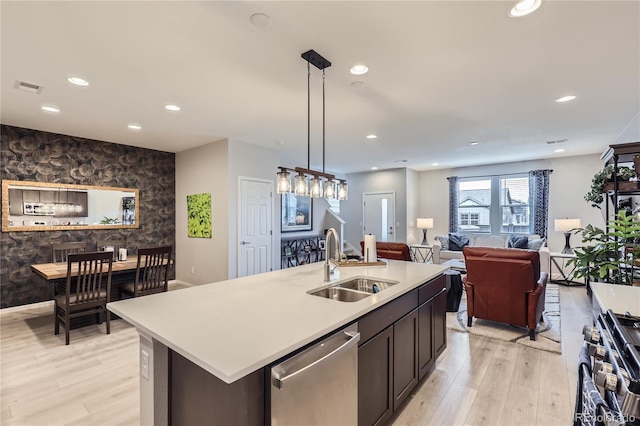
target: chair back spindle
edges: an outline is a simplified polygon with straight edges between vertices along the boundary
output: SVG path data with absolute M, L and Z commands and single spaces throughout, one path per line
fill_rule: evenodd
M 136 274 L 134 283 L 122 286 L 122 291 L 136 297 L 168 291 L 168 272 L 171 261 L 171 253 L 172 249 L 169 245 L 165 247 L 147 248 L 138 250 L 138 256 Z

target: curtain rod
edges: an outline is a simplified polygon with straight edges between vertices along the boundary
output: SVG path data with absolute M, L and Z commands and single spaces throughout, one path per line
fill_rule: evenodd
M 514 173 L 492 174 L 487 175 L 467 176 L 451 176 L 460 179 L 476 178 L 491 177 L 509 176 L 518 175 L 522 175 L 530 173 L 528 172 L 516 172 L 518 173 Z M 551 173 L 553 172 L 553 169 L 541 169 L 544 170 L 548 170 L 550 174 Z

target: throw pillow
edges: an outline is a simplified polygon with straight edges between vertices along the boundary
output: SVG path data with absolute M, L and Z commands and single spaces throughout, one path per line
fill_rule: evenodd
M 454 251 L 462 251 L 463 246 L 469 245 L 469 239 L 466 235 L 462 234 L 449 234 L 449 250 Z
M 528 247 L 528 237 L 526 236 L 521 236 L 511 235 L 509 238 L 508 243 L 508 247 L 510 248 L 527 249 Z
M 544 244 L 546 240 L 545 238 L 540 238 L 542 239 L 529 240 L 527 246 L 528 249 L 531 250 L 539 251 L 540 249 Z
M 448 236 L 436 236 L 435 238 L 439 243 L 441 247 L 442 250 L 449 250 L 449 240 Z

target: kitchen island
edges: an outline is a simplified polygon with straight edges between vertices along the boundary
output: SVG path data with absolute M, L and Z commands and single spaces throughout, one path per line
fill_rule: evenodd
M 245 404 L 252 404 L 252 397 L 258 405 L 254 410 L 241 407 L 248 415 L 238 423 L 263 423 L 260 414 L 268 403 L 260 402 L 260 393 L 253 395 L 249 390 L 264 382 L 264 368 L 292 353 L 344 326 L 360 319 L 372 312 L 382 312 L 381 308 L 410 299 L 418 306 L 418 288 L 422 296 L 424 283 L 435 282 L 425 293 L 434 296 L 443 291 L 443 273 L 447 268 L 440 265 L 395 261 L 389 261 L 383 266 L 340 267 L 332 274 L 331 283 L 323 282 L 323 265 L 318 263 L 184 289 L 179 291 L 110 303 L 107 308 L 134 325 L 140 334 L 141 396 L 141 424 L 169 424 L 169 405 L 174 403 L 171 393 L 173 385 L 171 366 L 189 365 L 210 376 L 222 391 L 241 392 Z M 397 284 L 356 302 L 341 302 L 311 295 L 309 291 L 354 277 L 366 277 L 397 282 Z M 438 324 L 444 324 L 444 310 L 438 310 Z

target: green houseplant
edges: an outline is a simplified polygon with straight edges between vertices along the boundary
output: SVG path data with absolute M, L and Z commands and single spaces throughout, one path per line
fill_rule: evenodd
M 567 265 L 575 265 L 574 273 L 576 277 L 599 281 L 628 285 L 632 285 L 634 281 L 634 272 L 638 270 L 638 266 L 635 261 L 640 258 L 640 224 L 634 215 L 630 215 L 626 210 L 620 210 L 614 220 L 608 221 L 608 230 L 601 229 L 590 224 L 575 231 L 582 234 L 582 243 L 590 245 L 574 249 L 576 257 L 568 261 Z
M 614 167 L 612 164 L 608 164 L 600 171 L 595 174 L 592 179 L 591 188 L 589 192 L 583 198 L 592 205 L 591 206 L 600 209 L 604 199 L 604 188 L 606 184 L 613 181 L 614 171 Z M 636 175 L 634 169 L 626 166 L 618 166 L 617 179 L 620 181 L 627 181 Z

